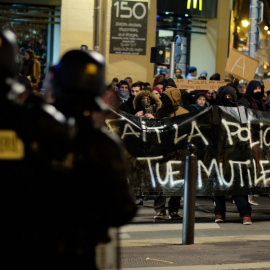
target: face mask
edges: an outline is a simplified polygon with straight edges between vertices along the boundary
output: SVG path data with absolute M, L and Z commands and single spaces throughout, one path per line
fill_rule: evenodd
M 123 100 L 127 100 L 130 96 L 130 95 L 129 91 L 122 90 L 118 90 L 118 93 L 119 97 L 125 99 Z
M 224 98 L 223 105 L 224 106 L 235 106 L 236 105 L 233 100 L 232 98 L 226 98 L 225 100 Z
M 141 106 L 144 108 L 146 108 L 150 106 L 150 101 L 146 100 L 142 100 L 141 102 Z
M 252 95 L 252 99 L 253 98 L 256 100 L 261 100 L 262 96 L 262 93 L 260 92 L 255 92 L 257 93 L 252 93 L 251 97 Z

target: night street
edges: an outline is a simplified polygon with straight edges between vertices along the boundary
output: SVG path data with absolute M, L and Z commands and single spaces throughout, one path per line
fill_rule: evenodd
M 196 197 L 195 228 L 194 244 L 188 245 L 182 245 L 182 221 L 164 221 L 156 223 L 153 222 L 154 211 L 153 208 L 153 200 L 144 201 L 144 205 L 139 207 L 138 214 L 131 224 L 122 228 L 120 232 L 121 246 L 121 269 L 131 270 L 132 269 L 199 269 L 270 269 L 270 257 L 269 253 L 270 243 L 270 198 L 266 196 L 259 196 L 254 198 L 260 203 L 258 206 L 252 206 L 252 218 L 253 224 L 248 226 L 243 225 L 241 219 L 238 214 L 236 207 L 229 199 L 227 202 L 227 217 L 225 223 L 214 224 L 213 204 L 211 198 L 201 197 Z M 182 217 L 182 208 L 180 213 Z

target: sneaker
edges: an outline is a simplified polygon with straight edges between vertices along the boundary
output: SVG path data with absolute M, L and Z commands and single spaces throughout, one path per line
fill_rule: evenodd
M 243 217 L 243 225 L 251 225 L 252 223 L 251 218 L 249 217 Z
M 160 211 L 159 214 L 158 212 L 156 216 L 154 216 L 154 219 L 165 220 L 169 219 L 168 218 L 166 214 L 166 210 L 164 213 L 164 211 Z
M 217 214 L 216 216 L 215 214 L 215 223 L 220 223 L 224 222 L 224 220 L 221 214 Z
M 259 205 L 259 203 L 255 201 L 254 196 L 255 195 L 248 195 L 248 202 L 252 205 Z
M 169 218 L 173 220 L 178 220 L 182 219 L 180 215 L 176 212 L 172 212 L 169 214 Z

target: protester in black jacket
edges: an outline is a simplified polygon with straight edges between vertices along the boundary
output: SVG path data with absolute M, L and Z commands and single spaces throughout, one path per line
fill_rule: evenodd
M 119 106 L 119 110 L 132 114 L 135 114 L 135 111 L 133 107 L 133 101 L 136 95 L 140 93 L 143 87 L 141 83 L 137 82 L 133 84 L 132 83 L 131 90 L 131 94 L 129 98 Z
M 248 102 L 248 106 L 250 109 L 263 111 L 267 110 L 265 108 L 265 104 L 263 100 L 264 94 L 264 88 L 262 84 L 259 81 L 253 80 L 248 83 L 248 84 L 245 96 Z
M 237 207 L 240 216 L 244 225 L 252 225 L 251 216 L 251 207 L 248 201 L 248 195 L 233 195 L 233 199 Z M 222 87 L 218 90 L 219 102 L 219 106 L 232 107 L 237 107 L 238 103 L 236 89 L 230 85 L 226 85 L 228 86 Z M 226 196 L 219 196 L 213 195 L 214 201 L 215 209 L 214 207 L 215 221 L 217 223 L 224 222 L 226 217 Z M 223 148 L 226 143 L 227 138 L 224 138 L 223 142 L 218 141 L 216 147 L 220 144 Z M 223 159 L 227 161 L 226 154 L 226 150 L 224 153 Z M 220 157 L 220 162 L 222 160 Z M 220 136 L 219 139 L 220 141 Z
M 253 110 L 266 111 L 267 111 L 267 107 L 265 103 L 265 101 L 263 101 L 264 93 L 264 86 L 259 81 L 253 80 L 248 83 L 248 84 L 245 96 L 246 97 L 242 99 L 241 104 L 244 106 Z M 259 205 L 259 204 L 255 199 L 254 194 L 250 194 L 248 197 L 249 203 L 253 205 Z M 258 167 L 259 167 L 259 162 L 258 157 L 255 157 L 256 162 Z

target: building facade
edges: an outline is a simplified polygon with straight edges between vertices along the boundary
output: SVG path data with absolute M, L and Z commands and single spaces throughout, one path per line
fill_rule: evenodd
M 157 28 L 157 0 L 126 1 L 108 0 L 11 0 L 0 1 L 1 7 L 5 7 L 6 12 L 1 11 L 0 23 L 1 28 L 8 28 L 8 25 L 21 24 L 26 23 L 18 18 L 14 19 L 9 10 L 24 6 L 24 16 L 29 19 L 35 16 L 35 10 L 27 10 L 27 7 L 47 8 L 50 18 L 45 22 L 39 22 L 43 15 L 31 22 L 26 27 L 31 27 L 35 24 L 47 27 L 47 37 L 35 37 L 46 47 L 46 66 L 57 62 L 64 53 L 71 49 L 78 49 L 85 44 L 89 50 L 99 50 L 106 58 L 106 79 L 108 84 L 115 77 L 122 79 L 129 76 L 135 81 L 139 80 L 152 83 L 156 68 L 156 64 L 150 62 L 151 48 L 157 46 L 157 32 L 163 28 Z M 216 72 L 221 74 L 222 79 L 225 75 L 225 68 L 231 42 L 230 28 L 232 9 L 232 0 L 217 1 L 216 18 L 204 18 L 205 25 L 204 34 L 194 32 L 190 32 L 190 41 L 186 49 L 186 66 L 192 65 L 197 67 L 198 73 L 202 70 L 206 70 L 209 76 Z M 125 46 L 119 49 L 119 44 Z M 33 44 L 29 37 L 29 44 Z M 196 1 L 186 1 L 191 3 Z

